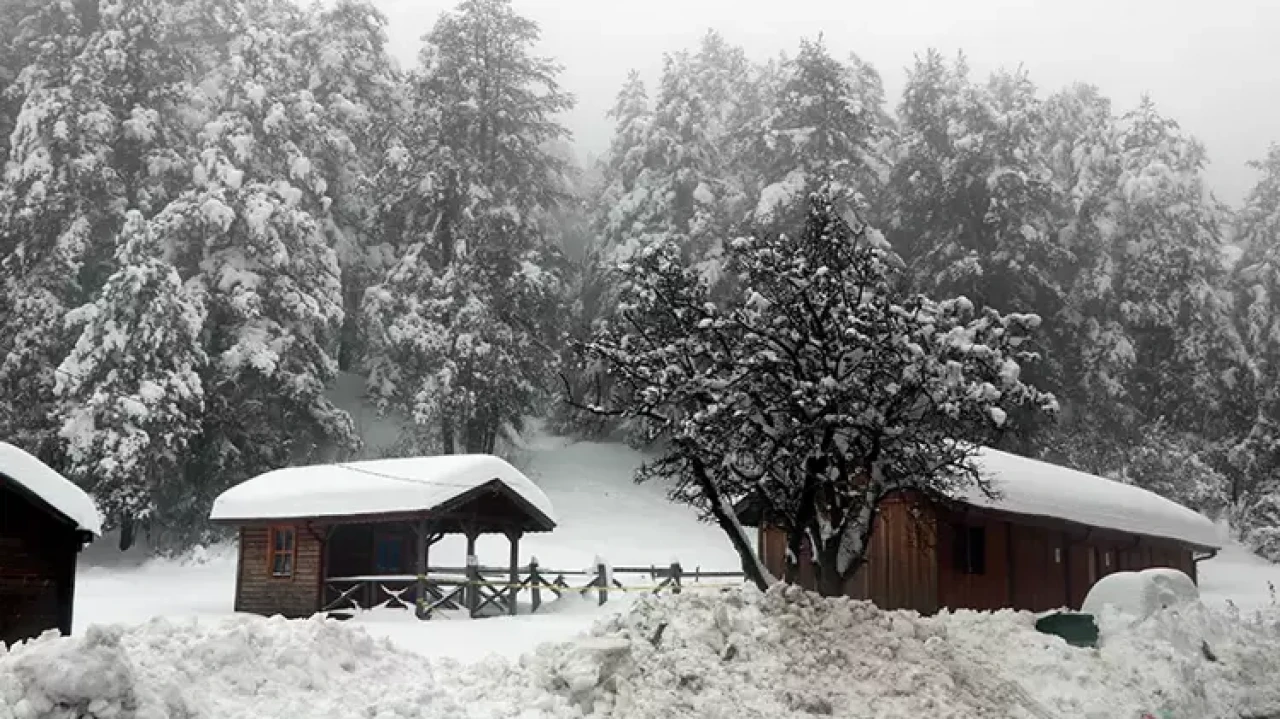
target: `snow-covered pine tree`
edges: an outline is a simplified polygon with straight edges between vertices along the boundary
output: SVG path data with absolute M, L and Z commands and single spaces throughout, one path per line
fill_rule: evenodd
M 1237 325 L 1250 355 L 1254 391 L 1249 404 L 1251 411 L 1244 428 L 1243 437 L 1232 450 L 1233 463 L 1240 472 L 1239 480 L 1232 489 L 1232 501 L 1247 508 L 1259 502 L 1275 502 L 1275 478 L 1280 470 L 1280 145 L 1272 145 L 1264 159 L 1252 164 L 1261 175 L 1249 193 L 1238 216 L 1236 239 L 1245 251 L 1236 267 L 1232 283 L 1235 292 Z M 1273 511 L 1254 511 L 1246 509 L 1241 518 L 1243 526 L 1238 528 L 1244 535 L 1280 531 L 1280 517 Z M 1279 549 L 1267 555 L 1280 562 Z M 1276 524 L 1266 527 L 1267 520 L 1274 520 Z
M 342 272 L 345 318 L 339 354 L 341 367 L 355 368 L 363 351 L 358 323 L 363 292 L 387 270 L 387 259 L 375 234 L 376 210 L 375 189 L 369 178 L 374 176 L 407 113 L 406 88 L 387 51 L 386 18 L 369 0 L 340 0 L 331 6 L 312 9 L 306 18 L 306 30 L 290 35 L 288 55 L 299 61 L 288 87 L 310 93 L 317 105 L 319 123 L 296 137 L 301 153 L 310 158 L 316 172 L 326 179 L 323 196 L 328 203 L 322 223 L 329 242 L 336 250 Z
M 1025 405 L 1052 412 L 1056 401 L 1019 379 L 1028 337 L 1038 325 L 1038 317 L 978 310 L 965 298 L 937 302 L 903 291 L 896 269 L 899 263 L 879 233 L 844 220 L 853 213 L 832 206 L 830 195 L 817 195 L 799 235 L 763 234 L 736 240 L 727 246 L 728 265 L 739 279 L 739 299 L 723 308 L 710 301 L 708 282 L 684 262 L 674 240 L 651 245 L 622 267 L 622 315 L 583 347 L 586 354 L 606 364 L 617 383 L 610 411 L 641 421 L 650 439 L 663 438 L 667 452 L 638 477 L 668 476 L 678 481 L 676 496 L 716 519 L 743 558 L 744 567 L 758 584 L 769 581 L 730 506 L 747 495 L 763 501 L 773 521 L 785 529 L 795 557 L 805 536 L 816 548 L 820 592 L 837 595 L 862 564 L 878 504 L 895 492 L 911 490 L 942 496 L 985 482 L 970 462 L 976 444 L 988 444 L 1004 430 L 1013 408 Z
M 274 467 L 346 454 L 357 445 L 350 417 L 327 400 L 324 390 L 336 375 L 338 338 L 344 315 L 340 267 L 326 228 L 332 227 L 330 180 L 313 152 L 341 134 L 330 108 L 342 99 L 323 105 L 310 90 L 296 86 L 308 60 L 294 55 L 293 45 L 309 18 L 286 4 L 269 3 L 250 25 L 236 27 L 229 45 L 230 60 L 210 80 L 212 112 L 200 132 L 201 147 L 188 190 L 153 219 L 154 231 L 167 242 L 184 277 L 200 291 L 208 311 L 204 344 L 211 360 L 205 378 L 206 408 L 204 429 L 194 449 L 188 485 L 207 500 L 228 483 Z
M 1061 305 L 1063 292 L 1058 280 L 1060 265 L 1068 259 L 1056 237 L 1058 203 L 1050 173 L 1039 150 L 1044 125 L 1034 87 L 1024 74 L 996 73 L 984 87 L 971 83 L 962 57 L 951 65 L 932 50 L 912 68 L 899 112 L 902 135 L 890 193 L 896 202 L 889 236 L 911 266 L 917 285 L 925 292 L 963 293 L 982 306 L 1054 316 Z
M 878 155 L 888 129 L 882 84 L 875 70 L 854 56 L 845 64 L 832 57 L 820 38 L 816 41 L 803 40 L 798 55 L 783 67 L 785 80 L 769 114 L 762 119 L 757 146 L 764 186 L 754 212 L 756 222 L 774 222 L 779 227 L 795 226 L 807 212 L 809 195 L 825 186 L 844 203 L 864 213 L 877 204 L 882 184 L 882 175 L 888 171 L 887 159 Z
M 129 548 L 136 527 L 143 523 L 155 529 L 174 519 L 187 522 L 193 513 L 182 509 L 192 498 L 185 485 L 188 448 L 203 426 L 204 395 L 201 377 L 207 359 L 200 343 L 206 313 L 199 297 L 184 285 L 175 268 L 164 260 L 164 248 L 141 213 L 132 210 L 122 231 L 114 271 L 93 302 L 70 312 L 67 320 L 81 332 L 72 351 L 58 369 L 57 394 L 63 405 L 61 434 L 67 444 L 67 474 L 92 493 L 107 519 L 107 529 L 120 528 L 121 548 Z
M 1215 415 L 1225 410 L 1225 396 L 1244 362 L 1242 345 L 1230 319 L 1230 301 L 1225 295 L 1224 243 L 1222 233 L 1223 209 L 1204 187 L 1203 170 L 1206 160 L 1203 145 L 1181 133 L 1176 123 L 1160 115 L 1149 98 L 1144 98 L 1138 108 L 1122 117 L 1119 138 L 1119 175 L 1112 199 L 1114 234 L 1113 317 L 1127 329 L 1135 356 L 1128 384 L 1130 399 L 1148 419 L 1167 418 L 1176 428 L 1208 433 L 1214 429 Z
M 87 301 L 103 280 L 104 248 L 113 246 L 124 208 L 124 192 L 120 177 L 111 162 L 120 124 L 105 100 L 102 87 L 93 80 L 92 59 L 55 50 L 78 51 L 83 42 L 77 19 L 64 17 L 72 35 L 49 36 L 37 64 L 27 67 L 19 81 L 24 100 L 12 136 L 10 157 L 0 189 L 0 393 L 9 410 L 0 414 L 0 431 L 48 459 L 56 458 L 54 370 L 70 348 L 71 338 L 62 326 L 66 311 Z
M 0 319 L 0 335 L 0 383 L 13 383 L 11 396 L 19 409 L 17 421 L 28 445 L 43 448 L 53 441 L 60 420 L 52 415 L 52 372 L 75 340 L 61 325 L 66 310 L 90 301 L 112 271 L 117 235 L 127 207 L 152 215 L 172 196 L 188 175 L 186 162 L 192 134 L 186 121 L 196 100 L 191 79 L 206 68 L 209 30 L 216 14 L 211 3 L 173 3 L 168 0 L 110 1 L 48 4 L 21 20 L 16 42 L 31 50 L 31 58 L 9 93 L 22 97 L 8 170 L 0 194 L 0 250 L 5 286 L 1 302 L 10 306 Z
M 419 443 L 441 451 L 492 451 L 503 427 L 519 424 L 534 404 L 558 357 L 547 342 L 557 339 L 562 290 L 560 254 L 545 237 L 539 218 L 563 198 L 565 163 L 546 148 L 568 133 L 554 117 L 574 102 L 557 84 L 558 65 L 531 53 L 540 33 L 536 24 L 514 12 L 509 0 L 468 0 L 442 16 L 426 39 L 421 68 L 413 79 L 414 133 L 427 143 L 402 142 L 388 151 L 379 182 L 394 191 L 383 203 L 382 227 L 396 238 L 388 241 L 408 250 L 380 285 L 367 290 L 364 312 L 369 330 L 369 391 L 384 403 L 402 408 L 416 418 Z M 443 364 L 399 366 L 405 347 L 431 347 Z M 413 327 L 416 335 L 405 334 L 400 327 Z

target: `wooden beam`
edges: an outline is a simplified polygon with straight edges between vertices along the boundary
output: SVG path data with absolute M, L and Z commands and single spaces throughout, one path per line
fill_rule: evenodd
M 519 545 L 521 534 L 517 531 L 508 535 L 510 545 L 509 568 L 509 585 L 508 614 L 514 616 L 517 612 L 517 601 L 519 590 Z
M 416 614 L 419 619 L 427 618 L 426 592 L 428 564 L 429 530 L 427 519 L 420 519 L 415 526 L 416 540 L 416 570 L 417 576 L 416 599 Z
M 476 556 L 476 541 L 478 534 L 474 528 L 465 527 L 466 539 L 466 560 L 468 584 L 464 593 L 466 606 L 470 615 L 474 617 L 477 611 L 479 602 L 479 588 L 476 583 L 481 579 L 478 569 L 478 560 Z

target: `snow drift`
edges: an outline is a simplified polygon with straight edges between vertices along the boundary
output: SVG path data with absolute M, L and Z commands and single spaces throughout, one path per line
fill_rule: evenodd
M 1280 616 L 1275 611 L 1246 618 L 1193 603 L 1108 632 L 1099 650 L 1071 648 L 1059 638 L 1034 632 L 1032 614 L 960 612 L 928 618 L 905 612 L 883 612 L 864 602 L 820 597 L 780 587 L 764 595 L 749 589 L 640 600 L 629 613 L 600 622 L 588 638 L 543 646 L 517 663 L 496 659 L 471 665 L 427 660 L 329 620 L 290 621 L 239 616 L 212 622 L 157 621 L 131 628 L 94 628 L 79 638 L 39 638 L 0 655 L 0 719 L 59 717 L 167 719 L 311 717 L 430 718 L 456 716 L 526 719 L 581 716 L 734 718 L 747 716 L 920 717 L 1138 717 L 1143 712 L 1206 719 L 1261 715 L 1280 708 Z

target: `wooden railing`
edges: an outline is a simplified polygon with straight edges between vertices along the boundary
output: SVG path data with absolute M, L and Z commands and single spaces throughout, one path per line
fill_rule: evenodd
M 551 570 L 533 562 L 512 572 L 509 568 L 474 565 L 463 567 L 429 567 L 426 575 L 369 575 L 327 578 L 325 582 L 323 612 L 343 614 L 375 608 L 414 609 L 419 618 L 426 619 L 441 611 L 463 611 L 473 617 L 517 614 L 518 610 L 536 614 L 551 596 L 558 600 L 568 596 L 594 597 L 599 605 L 607 603 L 611 595 L 621 593 L 679 593 L 686 588 L 714 588 L 734 586 L 746 580 L 743 572 L 684 570 L 678 562 L 662 567 L 611 567 L 602 563 L 590 570 Z

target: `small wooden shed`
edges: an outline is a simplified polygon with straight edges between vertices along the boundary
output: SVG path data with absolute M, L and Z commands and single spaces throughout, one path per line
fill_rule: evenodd
M 1176 568 L 1197 579 L 1196 561 L 1213 555 L 1220 547 L 1215 526 L 1204 516 L 1146 490 L 1056 465 L 984 448 L 975 460 L 998 494 L 992 499 L 975 490 L 953 501 L 938 502 L 910 492 L 889 498 L 880 506 L 864 567 L 849 581 L 848 594 L 888 609 L 910 609 L 930 614 L 944 608 L 993 610 L 1004 608 L 1038 611 L 1067 607 L 1079 609 L 1093 583 L 1110 573 L 1158 567 Z M 768 525 L 767 517 L 748 501 L 739 507 L 744 524 L 758 527 L 759 552 L 766 566 L 779 577 L 787 566 L 785 532 Z M 811 588 L 816 585 L 807 554 L 800 558 L 800 582 Z
M 390 459 L 287 468 L 269 472 L 230 488 L 216 499 L 210 516 L 213 522 L 239 527 L 239 555 L 235 593 L 235 611 L 295 618 L 353 606 L 368 608 L 382 604 L 420 607 L 434 605 L 444 599 L 437 592 L 442 583 L 467 584 L 466 576 L 428 578 L 429 549 L 450 533 L 466 536 L 468 567 L 475 567 L 475 542 L 481 534 L 503 534 L 509 541 L 512 578 L 516 576 L 520 539 L 525 533 L 551 531 L 556 525 L 550 500 L 533 482 L 504 460 L 490 455 L 452 455 L 446 456 Z M 508 600 L 494 602 L 515 613 L 514 589 Z
M 75 485 L 32 455 L 8 443 L 0 442 L 0 642 L 7 644 L 34 637 L 52 628 L 68 636 L 72 630 L 76 567 L 79 552 L 101 532 L 101 518 L 91 498 Z

